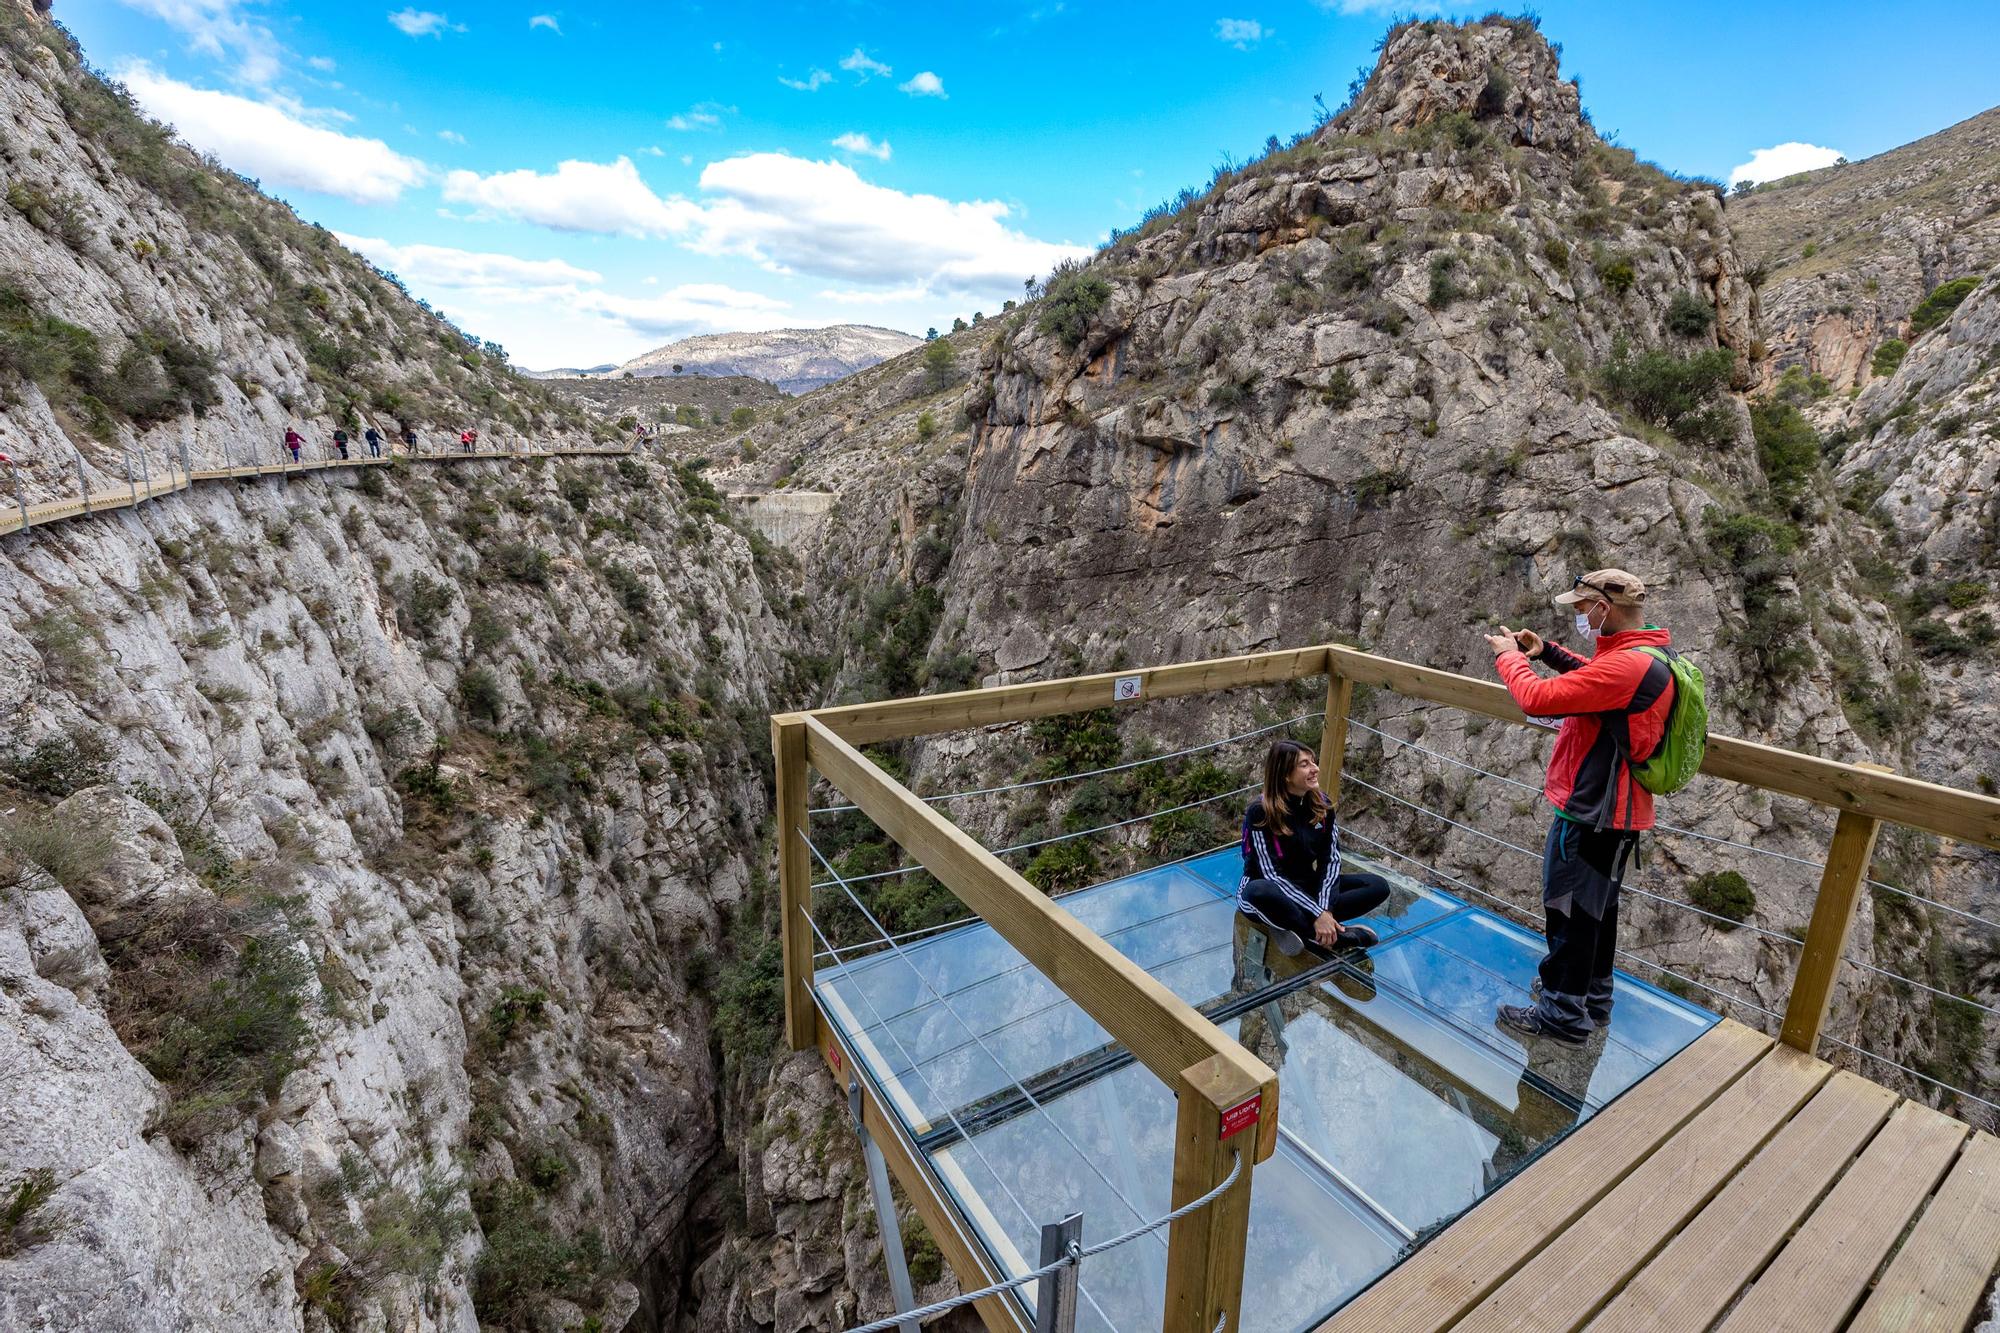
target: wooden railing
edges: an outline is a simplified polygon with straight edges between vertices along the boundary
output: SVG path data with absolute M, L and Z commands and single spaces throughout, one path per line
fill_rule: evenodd
M 815 769 L 1177 1093 L 1179 1107 L 1172 1199 L 1177 1208 L 1224 1180 L 1234 1159 L 1223 1134 L 1224 1116 L 1254 1096 L 1260 1098 L 1255 1157 L 1222 1202 L 1175 1224 L 1170 1234 L 1166 1328 L 1171 1333 L 1213 1333 L 1218 1316 L 1233 1330 L 1240 1299 L 1252 1171 L 1276 1146 L 1277 1082 L 1270 1069 L 860 753 L 858 745 L 1176 697 L 1325 676 L 1327 702 L 1320 758 L 1322 786 L 1337 799 L 1353 688 L 1358 683 L 1519 725 L 1528 721 L 1502 685 L 1332 645 L 773 716 L 787 1038 L 795 1050 L 816 1046 L 822 1030 L 812 996 L 811 869 L 804 833 L 809 770 Z M 1702 771 L 1715 777 L 1829 806 L 1840 812 L 1783 1022 L 1782 1041 L 1810 1054 L 1818 1046 L 1837 970 L 1879 827 L 1889 821 L 1990 848 L 2000 848 L 2000 799 L 1897 775 L 1877 767 L 1832 761 L 1712 733 Z

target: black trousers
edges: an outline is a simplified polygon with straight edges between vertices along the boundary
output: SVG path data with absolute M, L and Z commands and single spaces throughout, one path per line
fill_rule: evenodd
M 1294 894 L 1316 902 L 1316 893 L 1307 893 L 1297 887 L 1276 880 L 1251 879 L 1239 889 L 1239 907 L 1245 914 L 1279 928 L 1292 930 L 1308 941 L 1312 939 L 1318 911 L 1296 901 Z M 1338 921 L 1348 921 L 1366 914 L 1382 904 L 1389 896 L 1389 883 L 1382 877 L 1369 872 L 1341 873 L 1337 880 L 1329 909 Z
M 1549 952 L 1539 966 L 1541 992 L 1538 1008 L 1547 1020 L 1569 1030 L 1584 1030 L 1608 1022 L 1611 1006 L 1619 895 L 1623 875 L 1638 835 L 1629 831 L 1609 829 L 1598 832 L 1558 816 L 1553 822 L 1544 851 L 1544 909 Z

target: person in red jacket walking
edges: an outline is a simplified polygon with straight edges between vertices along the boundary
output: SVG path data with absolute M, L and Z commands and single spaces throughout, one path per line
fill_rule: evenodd
M 1617 568 L 1580 575 L 1555 601 L 1574 612 L 1577 635 L 1594 649 L 1587 660 L 1525 629 L 1488 635 L 1499 677 L 1529 717 L 1562 718 L 1543 791 L 1555 811 L 1544 847 L 1543 898 L 1548 946 L 1531 1006 L 1500 1005 L 1498 1021 L 1517 1032 L 1579 1044 L 1610 1023 L 1619 888 L 1639 833 L 1654 826 L 1653 795 L 1633 779 L 1632 766 L 1647 760 L 1663 738 L 1674 698 L 1671 668 L 1643 648 L 1669 646 L 1669 632 L 1644 622 L 1645 585 L 1638 577 Z M 1543 678 L 1530 663 L 1538 661 L 1558 674 Z

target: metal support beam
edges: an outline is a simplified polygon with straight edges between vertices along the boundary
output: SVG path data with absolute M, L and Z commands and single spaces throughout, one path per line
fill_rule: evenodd
M 1076 1320 L 1080 1263 L 1072 1262 L 1040 1279 L 1036 1297 L 1036 1333 L 1073 1333 Z M 1058 1222 L 1046 1224 L 1042 1227 L 1039 1266 L 1044 1267 L 1065 1256 L 1078 1256 L 1081 1249 L 1082 1213 L 1073 1213 Z
M 21 526 L 24 531 L 31 526 L 30 514 L 18 465 L 10 458 L 6 460 L 12 481 L 12 486 L 21 517 Z
M 138 489 L 132 462 L 132 455 L 130 449 L 121 449 L 125 471 L 128 483 L 128 491 L 131 502 L 136 505 L 138 498 Z
M 869 1133 L 863 1115 L 861 1082 L 857 1079 L 849 1088 L 849 1106 L 854 1127 L 860 1139 L 894 1304 L 898 1312 L 913 1309 L 916 1305 L 898 1219 L 894 1207 L 885 1159 Z M 898 1325 L 899 1333 L 920 1333 L 916 1320 L 903 1320 Z
M 70 445 L 73 457 L 80 490 L 82 497 L 82 512 L 87 516 L 90 512 L 90 495 L 85 470 L 83 457 L 74 445 Z

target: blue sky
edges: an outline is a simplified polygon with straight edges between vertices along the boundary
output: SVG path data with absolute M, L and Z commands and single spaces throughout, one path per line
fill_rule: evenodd
M 1225 151 L 1240 160 L 1311 123 L 1315 92 L 1337 107 L 1399 5 L 1362 0 L 1171 0 L 1146 6 L 1055 0 L 923 3 L 547 5 L 199 0 L 57 0 L 91 63 L 125 80 L 151 112 L 344 238 L 474 333 L 501 342 L 524 367 L 613 362 L 687 333 L 863 321 L 920 333 L 1019 294 L 1021 281 L 1094 244 L 1185 184 L 1203 182 Z M 1858 160 L 2000 104 L 2000 32 L 1991 4 L 1620 4 L 1575 0 L 1538 8 L 1600 131 L 1673 170 L 1729 179 L 1754 161 L 1772 175 L 1839 152 Z

